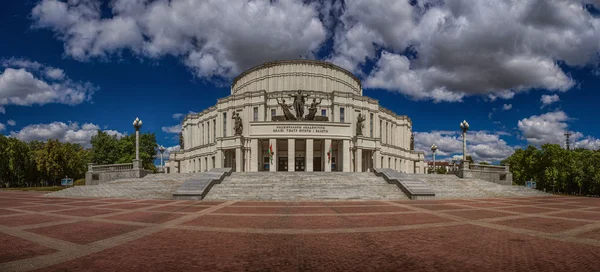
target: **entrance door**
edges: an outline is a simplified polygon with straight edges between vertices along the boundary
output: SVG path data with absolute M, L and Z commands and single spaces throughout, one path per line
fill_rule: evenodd
M 288 171 L 288 158 L 286 157 L 279 157 L 278 160 L 278 166 L 277 171 Z
M 305 171 L 305 159 L 301 157 L 297 157 L 299 158 L 295 158 L 295 171 L 299 172 L 304 171 Z
M 322 168 L 321 161 L 321 157 L 314 157 L 313 160 L 313 171 L 323 171 Z

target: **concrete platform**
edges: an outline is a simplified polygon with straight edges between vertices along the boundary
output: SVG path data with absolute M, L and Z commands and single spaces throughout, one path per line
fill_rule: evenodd
M 274 271 L 590 271 L 600 268 L 600 199 L 550 196 L 476 199 L 381 201 L 296 202 L 196 201 L 45 197 L 37 193 L 0 191 L 0 271 Z

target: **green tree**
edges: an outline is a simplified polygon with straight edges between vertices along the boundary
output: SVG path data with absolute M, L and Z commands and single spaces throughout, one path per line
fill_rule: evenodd
M 121 151 L 119 147 L 119 140 L 114 135 L 112 136 L 99 130 L 98 131 L 97 135 L 91 137 L 91 143 L 92 147 L 90 157 L 91 162 L 98 164 L 113 164 L 118 162 L 120 158 Z
M 448 173 L 446 167 L 441 167 L 437 169 L 436 172 L 438 174 L 446 174 Z

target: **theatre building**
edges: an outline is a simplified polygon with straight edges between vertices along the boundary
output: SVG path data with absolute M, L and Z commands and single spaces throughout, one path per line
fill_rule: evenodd
M 369 171 L 373 168 L 389 168 L 408 173 L 425 173 L 424 152 L 413 151 L 412 122 L 406 115 L 399 115 L 379 105 L 377 100 L 364 96 L 360 80 L 349 71 L 327 62 L 307 60 L 289 60 L 268 62 L 245 71 L 233 80 L 230 96 L 219 99 L 216 104 L 199 113 L 187 115 L 183 121 L 180 142 L 181 149 L 170 154 L 167 171 L 171 173 L 188 173 L 208 171 L 213 168 L 231 167 L 237 172 L 278 171 L 321 171 L 360 172 Z

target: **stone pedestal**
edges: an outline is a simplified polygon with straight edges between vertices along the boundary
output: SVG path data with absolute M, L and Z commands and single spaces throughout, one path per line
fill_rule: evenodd
M 133 169 L 143 169 L 142 162 L 141 160 L 135 159 L 133 161 Z
M 461 178 L 472 178 L 472 173 L 469 167 L 471 162 L 464 160 L 462 163 L 458 172 L 458 176 Z

